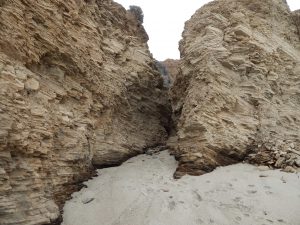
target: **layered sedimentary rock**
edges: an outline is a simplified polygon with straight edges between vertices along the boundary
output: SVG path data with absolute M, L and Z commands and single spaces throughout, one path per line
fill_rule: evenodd
M 131 156 L 140 153 L 148 147 L 163 143 L 167 135 L 165 129 L 169 120 L 162 115 L 168 113 L 166 92 L 162 89 L 163 82 L 150 55 L 146 42 L 148 37 L 143 28 L 133 15 L 111 0 L 73 0 L 69 1 L 55 0 L 36 1 L 32 0 L 0 1 L 0 174 L 0 225 L 22 225 L 47 224 L 59 216 L 59 205 L 65 200 L 66 196 L 76 189 L 79 182 L 90 177 L 94 166 L 105 166 L 117 164 Z
M 217 0 L 206 5 L 195 13 L 185 25 L 183 39 L 180 43 L 181 58 L 180 69 L 171 92 L 172 101 L 177 127 L 177 143 L 173 150 L 180 163 L 175 176 L 180 176 L 186 173 L 195 174 L 201 174 L 211 171 L 218 166 L 231 164 L 248 158 L 251 162 L 268 165 L 292 171 L 300 166 L 300 53 L 299 42 L 299 12 L 291 13 L 285 0 Z

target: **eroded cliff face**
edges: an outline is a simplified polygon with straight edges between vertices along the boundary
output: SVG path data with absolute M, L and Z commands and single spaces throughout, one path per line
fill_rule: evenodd
M 90 177 L 94 166 L 100 167 L 117 164 L 132 156 L 142 152 L 147 147 L 164 143 L 167 134 L 165 128 L 168 122 L 168 112 L 166 92 L 162 88 L 163 83 L 151 57 L 146 43 L 148 38 L 143 28 L 130 13 L 111 0 L 72 0 L 68 1 L 56 0 L 35 1 L 31 0 L 0 0 L 0 166 L 0 224 L 29 225 L 49 223 L 59 216 L 59 207 L 69 194 L 76 189 L 78 183 Z
M 172 151 L 180 162 L 175 177 L 188 173 L 197 175 L 212 171 L 216 166 L 226 165 L 241 161 L 247 157 L 250 162 L 269 165 L 291 171 L 300 166 L 300 85 L 299 12 L 291 13 L 285 1 L 281 0 L 217 0 L 206 5 L 195 13 L 191 19 L 186 23 L 180 47 L 181 55 L 180 70 L 171 92 L 173 108 L 177 125 L 177 143 Z

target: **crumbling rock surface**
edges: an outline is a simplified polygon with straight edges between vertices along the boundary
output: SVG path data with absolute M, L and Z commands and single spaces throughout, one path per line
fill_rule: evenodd
M 295 169 L 299 167 L 300 151 L 300 66 L 299 35 L 299 12 L 291 13 L 285 1 L 281 0 L 217 0 L 206 5 L 196 12 L 186 24 L 180 44 L 181 57 L 180 72 L 177 76 L 171 92 L 172 103 L 177 130 L 177 142 L 172 151 L 180 162 L 175 177 L 179 177 L 187 173 L 197 175 L 212 171 L 216 167 L 243 161 L 246 157 L 251 162 L 281 168 Z
M 179 72 L 179 62 L 180 62 L 179 60 L 171 59 L 167 59 L 161 62 L 166 68 L 166 69 L 168 72 L 170 79 L 171 84 L 173 83 L 176 78 L 176 77 Z
M 49 223 L 59 217 L 59 208 L 69 194 L 78 188 L 78 183 L 92 176 L 93 166 L 102 167 L 117 164 L 149 147 L 163 144 L 167 135 L 165 128 L 168 124 L 168 112 L 166 91 L 162 89 L 163 83 L 146 44 L 148 37 L 140 23 L 128 12 L 119 5 L 110 0 L 69 1 L 55 0 L 36 1 L 32 0 L 12 0 L 8 1 L 0 1 L 0 54 L 0 225 L 33 225 Z

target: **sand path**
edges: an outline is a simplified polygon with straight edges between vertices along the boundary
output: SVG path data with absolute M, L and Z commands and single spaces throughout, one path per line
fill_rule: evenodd
M 98 170 L 99 176 L 87 182 L 87 187 L 78 192 L 73 194 L 73 199 L 67 202 L 64 208 L 63 225 L 203 225 L 233 225 L 237 224 L 244 225 L 300 225 L 300 174 L 290 174 L 278 171 L 269 170 L 265 171 L 251 165 L 241 164 L 220 168 L 211 173 L 199 177 L 185 176 L 179 180 L 173 180 L 172 175 L 176 167 L 176 160 L 165 151 L 155 155 L 141 155 L 129 160 L 119 167 Z

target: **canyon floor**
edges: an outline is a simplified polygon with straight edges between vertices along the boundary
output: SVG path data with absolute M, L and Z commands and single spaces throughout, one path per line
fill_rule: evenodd
M 177 163 L 174 158 L 166 151 L 150 155 L 140 155 L 127 161 L 120 166 L 98 170 L 98 176 L 85 183 L 87 187 L 72 195 L 72 199 L 65 204 L 63 218 L 63 225 L 176 225 L 207 225 L 211 224 L 220 225 L 232 225 L 236 224 L 247 225 L 300 225 L 300 174 L 293 174 L 245 164 L 238 164 L 230 166 L 217 168 L 214 172 L 199 177 L 185 176 L 178 180 L 173 180 L 173 173 L 176 169 Z

